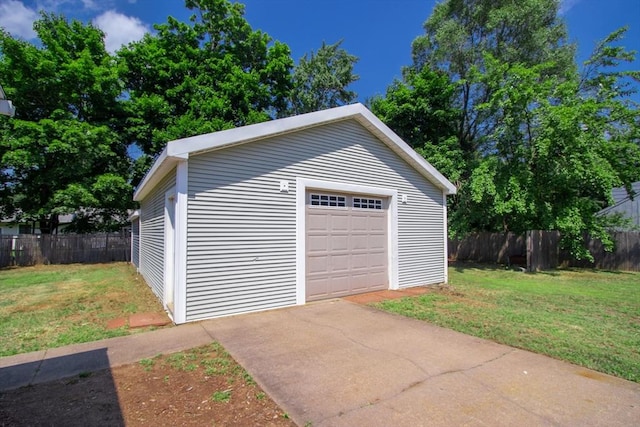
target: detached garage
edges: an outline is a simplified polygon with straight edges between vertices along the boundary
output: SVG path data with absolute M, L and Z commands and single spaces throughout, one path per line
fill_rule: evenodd
M 446 213 L 446 195 L 456 193 L 453 185 L 360 103 L 317 112 L 169 142 L 135 192 L 134 199 L 141 204 L 132 230 L 137 268 L 177 323 L 288 306 L 364 292 L 447 282 Z

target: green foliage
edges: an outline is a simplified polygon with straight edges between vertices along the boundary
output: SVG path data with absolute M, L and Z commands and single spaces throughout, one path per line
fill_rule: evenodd
M 469 196 L 467 212 L 456 212 L 452 217 L 458 226 L 495 230 L 501 229 L 522 232 L 528 229 L 555 229 L 561 231 L 563 246 L 579 258 L 592 258 L 583 243 L 585 233 L 602 240 L 609 250 L 614 245 L 607 231 L 608 220 L 595 214 L 609 204 L 612 187 L 628 185 L 640 176 L 640 149 L 637 124 L 640 116 L 615 90 L 622 75 L 605 74 L 604 70 L 596 70 L 593 77 L 597 82 L 575 76 L 561 80 L 544 74 L 556 64 L 546 63 L 531 68 L 521 64 L 506 64 L 487 56 L 487 72 L 482 77 L 488 87 L 492 87 L 492 97 L 477 109 L 490 109 L 500 118 L 487 139 L 487 152 L 471 175 L 465 195 Z M 625 50 L 607 50 L 618 58 L 625 58 Z M 604 64 L 615 63 L 616 58 L 601 58 Z
M 226 390 L 222 391 L 217 391 L 212 394 L 211 399 L 212 401 L 217 402 L 229 402 L 229 401 L 231 397 L 231 390 Z
M 127 103 L 128 118 L 127 125 L 130 139 L 138 144 L 144 153 L 153 156 L 159 153 L 170 140 L 226 129 L 267 120 L 277 112 L 284 111 L 291 84 L 290 71 L 293 65 L 288 46 L 272 40 L 266 33 L 253 30 L 243 17 L 245 6 L 225 0 L 187 0 L 185 6 L 194 11 L 190 25 L 169 17 L 166 23 L 155 26 L 156 34 L 146 34 L 142 40 L 120 50 L 119 55 L 123 69 L 122 76 L 128 89 L 129 99 Z
M 324 41 L 317 52 L 303 55 L 293 73 L 293 87 L 290 93 L 290 105 L 287 114 L 292 115 L 306 113 L 331 108 L 351 103 L 356 97 L 356 93 L 347 89 L 350 84 L 358 80 L 359 76 L 353 73 L 354 66 L 358 59 L 356 56 L 350 54 L 341 47 L 342 41 L 327 46 Z
M 127 142 L 120 137 L 122 110 L 117 99 L 123 91 L 114 60 L 105 50 L 102 31 L 90 25 L 85 25 L 77 21 L 68 22 L 60 16 L 43 13 L 35 28 L 41 43 L 41 48 L 13 38 L 5 31 L 0 32 L 0 73 L 3 77 L 3 86 L 19 106 L 14 119 L 0 119 L 0 170 L 3 180 L 0 189 L 0 214 L 5 217 L 15 215 L 39 221 L 42 232 L 51 232 L 57 227 L 57 215 L 80 212 L 85 216 L 89 230 L 101 217 L 113 222 L 114 215 L 124 216 L 131 203 L 121 195 L 132 193 L 126 178 L 129 172 L 129 160 L 126 152 Z
M 412 46 L 414 62 L 413 67 L 419 70 L 425 67 L 443 71 L 457 84 L 456 105 L 461 111 L 456 124 L 460 144 L 469 158 L 483 150 L 482 145 L 486 136 L 492 129 L 497 119 L 491 110 L 475 108 L 491 97 L 493 88 L 478 79 L 486 70 L 485 58 L 487 53 L 502 63 L 521 63 L 527 66 L 533 66 L 553 59 L 555 67 L 546 71 L 553 75 L 563 75 L 575 68 L 573 61 L 574 46 L 567 44 L 566 26 L 557 16 L 558 0 L 525 0 L 515 2 L 511 0 L 446 0 L 436 5 L 432 14 L 424 24 L 425 34 L 416 38 Z
M 449 206 L 450 234 L 458 235 L 473 231 L 507 231 L 522 232 L 529 229 L 554 229 L 562 231 L 562 245 L 578 258 L 592 257 L 584 247 L 584 234 L 601 239 L 609 250 L 613 246 L 607 228 L 620 223 L 619 219 L 595 214 L 610 203 L 610 191 L 615 186 L 629 186 L 640 178 L 640 117 L 636 106 L 629 98 L 640 78 L 637 71 L 620 72 L 616 69 L 621 63 L 633 61 L 635 54 L 618 45 L 624 34 L 624 29 L 616 31 L 599 44 L 579 75 L 573 58 L 574 46 L 567 43 L 565 24 L 557 16 L 558 0 L 447 0 L 437 4 L 425 25 L 425 33 L 413 42 L 414 63 L 404 74 L 403 83 L 396 82 L 388 89 L 386 98 L 375 100 L 372 105 L 374 112 L 457 185 L 459 193 L 451 198 Z
M 460 179 L 465 169 L 466 162 L 463 151 L 456 136 L 455 122 L 460 113 L 453 105 L 455 88 L 445 73 L 433 71 L 427 68 L 418 71 L 411 69 L 405 70 L 403 81 L 395 81 L 387 90 L 385 98 L 379 97 L 371 100 L 371 108 L 374 113 L 448 178 L 455 182 Z

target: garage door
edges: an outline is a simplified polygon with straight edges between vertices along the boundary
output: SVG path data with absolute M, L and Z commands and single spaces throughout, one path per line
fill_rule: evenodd
M 387 242 L 387 228 L 388 200 L 373 196 L 325 193 L 310 191 L 306 196 L 306 300 L 310 301 L 384 289 L 388 289 Z

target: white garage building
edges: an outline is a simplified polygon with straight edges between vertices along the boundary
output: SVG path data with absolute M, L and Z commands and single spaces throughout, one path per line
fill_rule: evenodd
M 456 193 L 453 185 L 360 103 L 317 112 L 169 142 L 133 195 L 140 207 L 133 219 L 133 262 L 177 323 L 301 304 L 311 301 L 382 289 L 394 289 L 447 282 L 446 195 Z

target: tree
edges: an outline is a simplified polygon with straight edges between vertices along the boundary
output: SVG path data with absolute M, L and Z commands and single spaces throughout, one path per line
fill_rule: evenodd
M 347 89 L 350 84 L 358 80 L 359 76 L 353 73 L 354 64 L 359 60 L 356 56 L 350 54 L 341 47 L 342 40 L 334 44 L 327 45 L 324 41 L 318 51 L 305 54 L 300 60 L 293 73 L 293 87 L 290 94 L 288 115 L 301 114 L 339 106 L 351 103 L 357 97 L 356 93 Z
M 169 140 L 265 121 L 285 110 L 291 83 L 290 73 L 293 66 L 288 46 L 272 40 L 266 33 L 253 30 L 244 18 L 244 5 L 226 0 L 186 0 L 186 7 L 194 11 L 189 24 L 169 17 L 166 23 L 155 26 L 156 34 L 147 34 L 141 41 L 133 43 L 118 52 L 129 97 L 127 104 L 129 115 L 127 123 L 130 139 L 136 143 L 145 154 L 153 156 L 161 152 Z
M 425 67 L 420 71 L 410 68 L 406 69 L 402 81 L 396 81 L 387 88 L 385 97 L 374 98 L 371 103 L 372 112 L 391 128 L 406 142 L 453 182 L 458 182 L 465 170 L 465 162 L 462 150 L 456 137 L 455 122 L 460 113 L 454 106 L 455 85 L 451 83 L 447 75 Z
M 584 235 L 588 234 L 603 241 L 608 250 L 614 245 L 608 232 L 608 218 L 595 214 L 609 204 L 612 187 L 628 186 L 640 176 L 640 114 L 627 96 L 634 92 L 626 78 L 639 78 L 640 73 L 609 71 L 607 67 L 618 65 L 620 61 L 633 61 L 633 54 L 610 44 L 621 39 L 623 31 L 616 31 L 598 46 L 582 77 L 576 73 L 570 78 L 549 77 L 548 69 L 556 66 L 552 61 L 532 68 L 522 64 L 506 64 L 486 55 L 487 70 L 482 80 L 492 89 L 491 99 L 476 108 L 497 111 L 499 119 L 488 139 L 487 151 L 470 177 L 465 209 L 457 211 L 453 220 L 469 229 L 500 230 L 522 232 L 528 229 L 552 229 L 561 231 L 563 246 L 579 258 L 592 259 L 584 244 Z
M 0 119 L 0 172 L 3 178 L 0 190 L 0 213 L 5 217 L 15 217 L 39 221 L 39 227 L 44 234 L 57 229 L 58 214 L 82 212 L 87 218 L 86 223 L 95 226 L 109 226 L 118 216 L 126 218 L 126 209 L 130 204 L 130 199 L 122 194 L 130 194 L 132 187 L 128 184 L 129 162 L 126 150 L 127 142 L 120 137 L 122 113 L 118 98 L 123 92 L 113 58 L 105 51 L 102 32 L 91 25 L 85 25 L 77 21 L 68 22 L 61 16 L 44 13 L 34 26 L 41 43 L 41 48 L 14 38 L 4 31 L 0 31 L 0 71 L 6 91 L 19 105 L 15 119 Z
M 445 0 L 435 6 L 432 14 L 424 24 L 425 33 L 413 42 L 413 67 L 419 70 L 425 67 L 445 72 L 457 85 L 456 106 L 461 112 L 456 122 L 458 139 L 465 155 L 468 166 L 465 177 L 469 176 L 476 158 L 484 149 L 483 144 L 496 124 L 496 116 L 491 109 L 477 109 L 478 105 L 485 103 L 492 97 L 492 89 L 479 78 L 486 72 L 485 58 L 488 53 L 502 63 L 520 63 L 530 67 L 552 60 L 555 65 L 544 70 L 549 75 L 563 76 L 574 72 L 574 47 L 567 43 L 566 26 L 557 16 L 559 0 Z
M 617 72 L 619 63 L 633 60 L 634 54 L 617 45 L 625 31 L 619 30 L 600 43 L 580 75 L 574 62 L 574 47 L 566 42 L 566 28 L 557 16 L 557 0 L 447 0 L 437 5 L 425 25 L 426 34 L 413 41 L 414 64 L 404 71 L 404 81 L 390 86 L 386 99 L 373 102 L 374 111 L 430 161 L 457 182 L 458 192 L 449 206 L 449 231 L 453 236 L 473 231 L 524 231 L 530 229 L 556 229 L 562 232 L 562 245 L 579 258 L 590 258 L 582 240 L 586 233 L 601 239 L 609 248 L 612 242 L 606 229 L 613 224 L 610 219 L 595 214 L 608 204 L 612 186 L 628 186 L 640 177 L 640 118 L 637 107 L 628 97 L 635 91 L 634 82 L 640 81 L 638 72 Z M 451 98 L 446 103 L 447 85 L 430 87 L 419 80 L 435 83 L 440 72 L 453 86 Z M 453 129 L 438 121 L 439 117 L 452 118 Z M 447 150 L 451 152 L 452 162 L 446 163 Z M 432 150 L 425 151 L 424 139 Z

